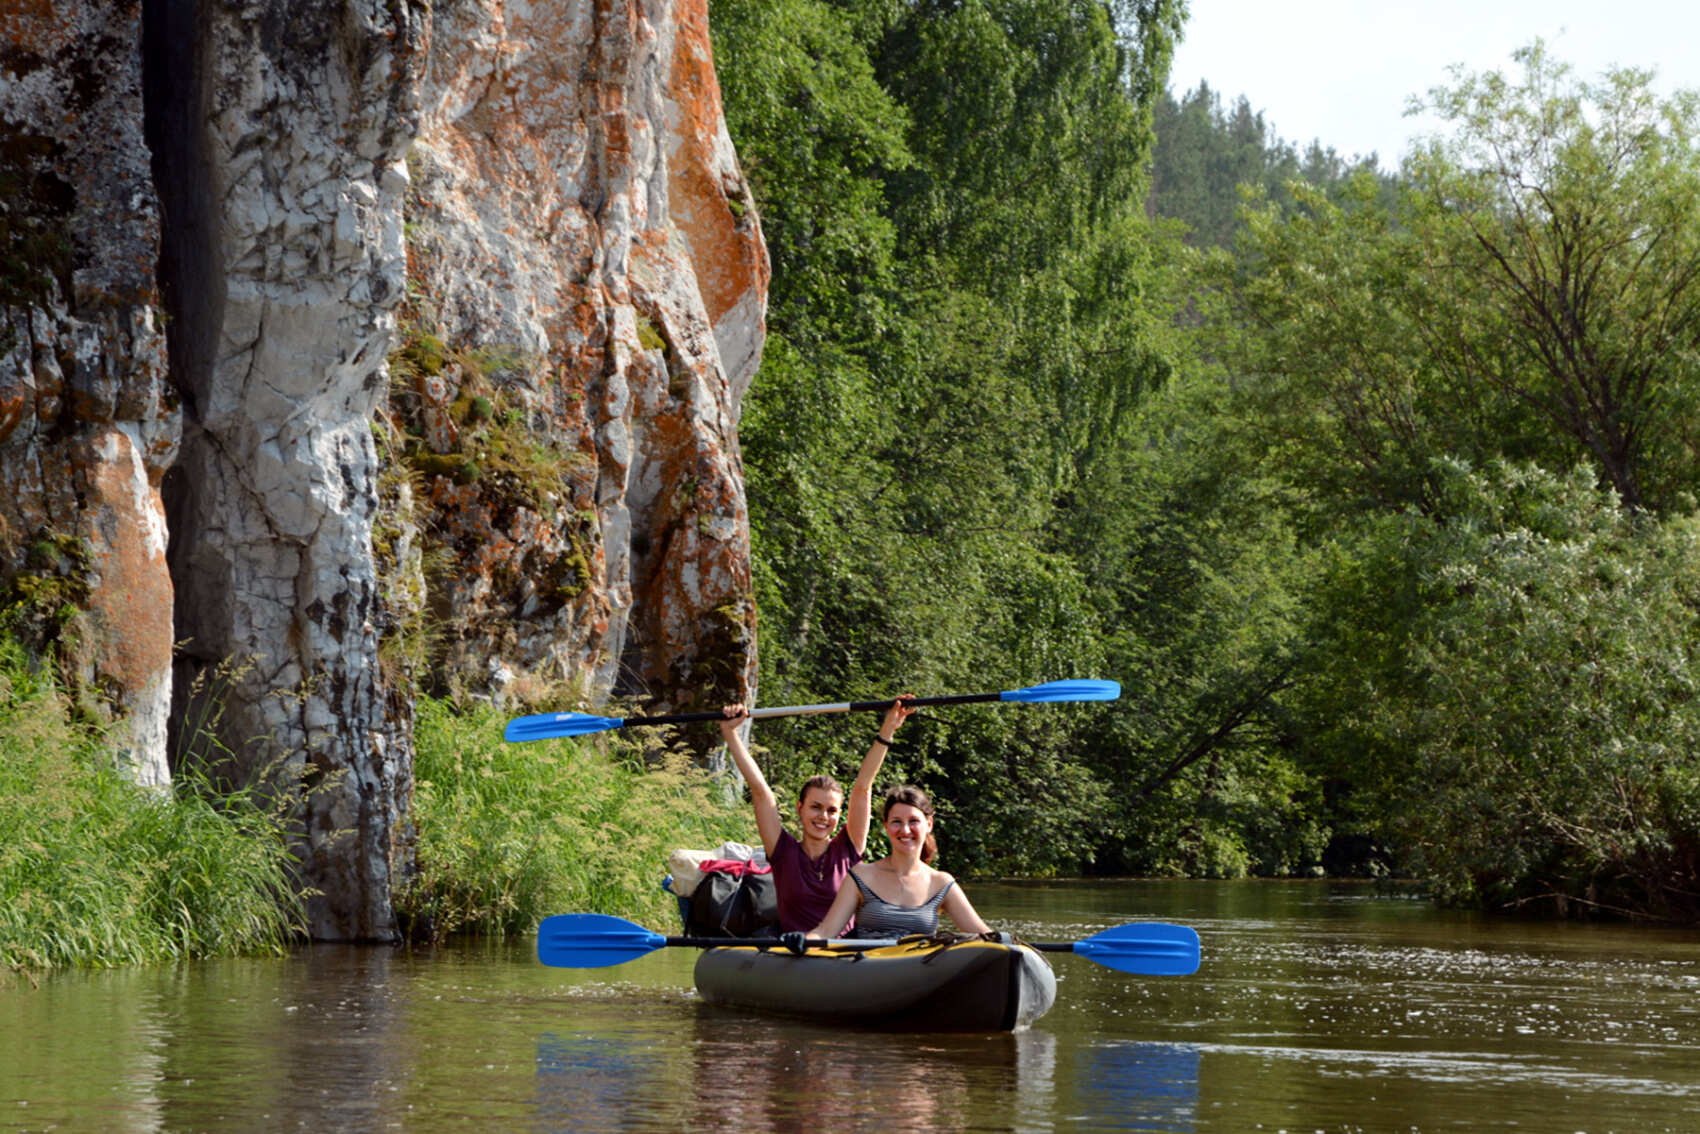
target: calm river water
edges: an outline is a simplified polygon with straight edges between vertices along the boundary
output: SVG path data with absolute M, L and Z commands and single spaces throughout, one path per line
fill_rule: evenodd
M 0 1129 L 97 1131 L 372 1130 L 678 1131 L 913 1130 L 1056 1131 L 1700 1131 L 1700 933 L 1508 922 L 1440 912 L 1420 901 L 1375 898 L 1366 886 L 1326 883 L 1132 881 L 969 887 L 986 919 L 1034 940 L 1074 940 L 1128 920 L 1190 923 L 1202 934 L 1204 964 L 1194 977 L 1142 978 L 1109 971 L 1080 956 L 1054 955 L 1059 1001 L 1031 1031 L 995 1037 L 887 1036 L 745 1015 L 700 1005 L 691 984 L 695 950 L 665 949 L 618 968 L 574 972 L 538 965 L 531 941 L 414 954 L 382 948 L 318 947 L 284 959 L 223 961 L 60 976 L 0 991 Z

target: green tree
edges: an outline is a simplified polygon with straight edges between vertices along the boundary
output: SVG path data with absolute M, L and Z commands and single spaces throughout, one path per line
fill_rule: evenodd
M 1378 175 L 1375 155 L 1347 159 L 1315 139 L 1301 152 L 1293 143 L 1283 140 L 1244 94 L 1225 109 L 1220 94 L 1204 82 L 1178 99 L 1166 92 L 1155 106 L 1148 210 L 1151 215 L 1185 222 L 1189 242 L 1201 247 L 1231 248 L 1241 223 L 1240 212 L 1244 192 L 1256 192 L 1285 214 L 1297 206 L 1291 186 L 1296 180 L 1331 195 L 1359 173 L 1365 173 L 1390 186 L 1390 179 Z
M 1111 5 L 1093 1 L 782 0 L 779 4 L 716 3 L 713 25 L 733 137 L 750 168 L 776 268 L 768 350 L 741 422 L 755 546 L 764 699 L 806 700 L 959 689 L 1003 688 L 1094 669 L 1101 659 L 1098 601 L 1060 537 L 1062 513 L 1091 503 L 1073 490 L 1092 463 L 1116 449 L 1131 406 L 1167 375 L 1159 324 L 1145 294 L 1153 266 L 1140 216 L 1150 100 L 1160 85 L 1181 6 L 1169 0 Z M 889 767 L 938 788 L 942 811 L 971 806 L 952 853 L 981 869 L 1055 870 L 1090 855 L 1098 794 L 1074 756 L 1081 717 L 1062 712 L 939 715 Z M 759 735 L 776 778 L 838 765 L 861 746 L 813 722 L 765 721 Z M 1035 818 L 1027 798 L 1066 790 L 1071 803 L 1036 840 L 1017 836 Z M 833 245 L 816 234 L 852 223 L 825 215 L 847 189 L 856 239 Z
M 1102 782 L 1115 785 L 1115 806 L 1096 853 L 1105 868 L 1118 871 L 1235 876 L 1247 873 L 1284 874 L 1315 867 L 1328 834 L 1318 822 L 1317 786 L 1286 750 L 1282 704 L 1302 649 L 1303 593 L 1311 563 L 1288 518 L 1295 511 L 1283 484 L 1250 468 L 1228 430 L 1221 392 L 1188 370 L 1162 392 L 1147 399 L 1114 459 L 1099 462 L 1082 488 L 1095 507 L 1076 511 L 1066 536 L 1092 586 L 1103 621 L 1106 665 L 1123 680 L 1124 694 L 1081 744 L 1080 757 Z
M 1378 183 L 1361 173 L 1333 201 L 1318 187 L 1294 183 L 1295 210 L 1270 205 L 1248 210 L 1237 254 L 1211 257 L 1209 279 L 1231 299 L 1218 318 L 1216 343 L 1236 379 L 1233 410 L 1239 438 L 1256 460 L 1276 467 L 1308 496 L 1307 530 L 1323 532 L 1364 512 L 1433 505 L 1432 455 L 1451 453 L 1486 459 L 1505 451 L 1525 458 L 1553 452 L 1548 436 L 1513 397 L 1421 349 L 1431 330 L 1424 322 L 1431 304 L 1421 265 L 1426 254 L 1417 235 L 1384 205 Z
M 1689 91 L 1661 101 L 1653 94 L 1650 72 L 1613 68 L 1599 83 L 1579 82 L 1538 43 L 1515 54 L 1524 71 L 1517 82 L 1498 74 L 1458 75 L 1456 85 L 1432 90 L 1426 106 L 1456 126 L 1451 138 L 1431 144 L 1408 163 L 1413 225 L 1423 249 L 1426 305 L 1418 309 L 1428 351 L 1445 367 L 1490 384 L 1531 408 L 1553 432 L 1571 440 L 1630 507 L 1666 506 L 1673 488 L 1691 478 L 1694 436 L 1679 424 L 1694 421 L 1696 379 L 1700 379 L 1700 179 L 1700 97 Z
M 757 198 L 773 270 L 768 311 L 774 331 L 812 360 L 816 351 L 865 345 L 887 330 L 895 291 L 893 226 L 886 215 L 882 180 L 912 163 L 903 137 L 910 126 L 907 114 L 878 84 L 865 53 L 858 47 L 850 18 L 821 0 L 715 0 L 712 31 L 728 125 Z
M 873 50 L 879 79 L 910 110 L 914 166 L 890 179 L 887 191 L 913 293 L 969 293 L 981 297 L 993 319 L 969 346 L 976 356 L 969 397 L 1038 414 L 1034 421 L 1011 416 L 1010 443 L 1027 450 L 1011 473 L 1018 479 L 1049 478 L 1039 491 L 1066 490 L 1084 458 L 1103 446 L 1130 405 L 1165 378 L 1168 366 L 1152 329 L 1161 319 L 1147 288 L 1156 268 L 1141 210 L 1153 102 L 1160 90 L 1183 9 L 1172 0 L 1111 6 L 1094 0 L 976 0 L 878 4 Z M 929 303 L 919 313 L 915 418 L 930 414 L 926 399 L 954 384 L 950 374 L 928 373 L 931 343 L 958 334 L 965 325 L 929 326 Z
M 1335 558 L 1316 630 L 1319 658 L 1351 659 L 1349 664 L 1318 667 L 1297 702 L 1308 743 L 1324 767 L 1355 785 L 1357 817 L 1400 848 L 1446 899 L 1505 907 L 1538 906 L 1693 921 L 1700 911 L 1700 705 L 1690 660 L 1700 639 L 1700 520 L 1690 513 L 1662 520 L 1629 511 L 1583 467 L 1563 478 L 1531 466 L 1497 463 L 1481 473 L 1449 461 L 1439 468 L 1438 516 L 1410 512 L 1381 518 L 1364 530 L 1356 553 Z
M 1523 77 L 1467 76 L 1430 94 L 1430 106 L 1456 124 L 1455 133 L 1408 158 L 1393 212 L 1363 176 L 1338 202 L 1301 187 L 1297 214 L 1268 204 L 1250 216 L 1228 288 L 1246 328 L 1235 362 L 1272 453 L 1285 456 L 1332 500 L 1371 501 L 1387 507 L 1432 503 L 1429 456 L 1451 454 L 1479 462 L 1503 455 L 1561 467 L 1585 457 L 1631 507 L 1669 508 L 1692 478 L 1700 334 L 1700 160 L 1694 141 L 1700 106 L 1691 94 L 1658 101 L 1644 72 L 1613 70 L 1602 84 L 1575 83 L 1538 45 L 1517 53 Z
M 889 475 L 877 457 L 894 432 L 893 410 L 880 377 L 880 345 L 905 318 L 897 276 L 896 231 L 885 212 L 884 177 L 911 162 L 904 140 L 909 118 L 878 84 L 849 15 L 820 0 L 716 0 L 711 23 L 729 125 L 754 189 L 773 266 L 767 344 L 762 369 L 747 398 L 740 429 L 745 459 L 762 624 L 763 688 L 772 697 L 805 696 L 826 685 L 838 697 L 857 681 L 863 634 L 877 638 L 881 586 L 864 568 L 891 558 L 894 550 L 865 512 Z

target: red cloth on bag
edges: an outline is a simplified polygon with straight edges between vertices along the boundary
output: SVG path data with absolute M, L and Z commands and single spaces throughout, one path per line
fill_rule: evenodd
M 706 873 L 726 873 L 741 877 L 744 873 L 763 874 L 770 873 L 773 868 L 769 865 L 758 865 L 750 861 L 729 859 L 709 859 L 700 863 L 698 869 Z

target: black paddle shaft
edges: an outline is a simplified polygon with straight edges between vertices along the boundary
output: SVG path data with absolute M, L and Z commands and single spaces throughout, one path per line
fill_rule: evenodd
M 667 936 L 664 945 L 671 947 L 715 948 L 734 947 L 752 947 L 765 950 L 799 952 L 784 940 L 770 937 L 748 938 L 701 937 L 697 936 Z M 818 948 L 829 946 L 841 950 L 871 950 L 893 946 L 901 943 L 896 939 L 841 939 L 808 939 L 806 948 Z
M 725 719 L 721 712 L 696 712 L 622 718 L 622 726 L 641 726 L 711 722 Z M 1001 693 L 981 693 L 925 697 L 901 698 L 906 704 L 913 707 L 997 701 L 1002 699 Z M 802 715 L 833 712 L 877 711 L 889 708 L 896 699 L 888 700 L 841 703 L 828 706 L 814 706 L 804 707 L 791 711 L 796 715 Z M 759 717 L 761 710 L 757 710 L 755 715 Z

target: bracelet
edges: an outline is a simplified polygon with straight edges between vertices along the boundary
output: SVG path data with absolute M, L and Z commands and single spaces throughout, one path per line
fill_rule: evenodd
M 894 739 L 887 739 L 885 736 L 876 734 L 876 743 L 881 744 L 889 748 L 894 745 Z

